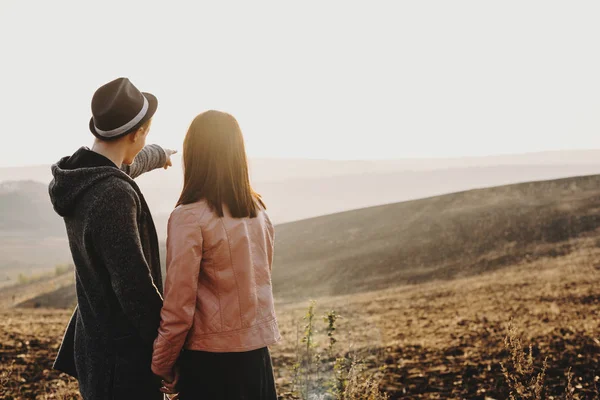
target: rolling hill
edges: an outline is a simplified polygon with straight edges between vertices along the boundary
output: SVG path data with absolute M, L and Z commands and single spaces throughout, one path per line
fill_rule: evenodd
M 277 226 L 273 283 L 278 297 L 295 299 L 351 293 L 436 280 L 445 280 L 488 272 L 526 260 L 533 260 L 541 257 L 565 255 L 573 250 L 572 239 L 596 234 L 600 224 L 600 175 L 529 183 L 470 191 L 347 212 Z
M 276 245 L 273 279 L 275 294 L 279 301 L 296 301 L 314 297 L 349 294 L 376 290 L 404 285 L 451 279 L 482 274 L 520 263 L 547 257 L 565 256 L 575 250 L 577 239 L 595 236 L 600 225 L 600 175 L 528 183 L 476 190 L 362 209 L 278 225 L 276 229 Z M 62 296 L 52 295 L 42 299 L 60 297 L 62 303 L 68 303 Z
M 53 269 L 56 264 L 69 263 L 71 259 L 63 221 L 55 214 L 49 201 L 47 185 L 32 181 L 0 182 L 0 287 L 13 282 L 19 274 L 30 275 Z

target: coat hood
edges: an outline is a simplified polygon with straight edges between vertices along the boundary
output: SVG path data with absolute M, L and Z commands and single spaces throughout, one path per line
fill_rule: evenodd
M 85 152 L 91 152 L 89 149 L 82 148 L 73 155 L 64 157 L 51 167 L 53 178 L 49 185 L 49 193 L 51 201 L 55 211 L 62 217 L 70 216 L 82 195 L 91 187 L 100 181 L 114 176 L 128 181 L 132 181 L 128 175 L 113 165 L 108 162 L 103 165 L 95 166 L 91 166 L 87 163 L 81 161 L 85 156 Z

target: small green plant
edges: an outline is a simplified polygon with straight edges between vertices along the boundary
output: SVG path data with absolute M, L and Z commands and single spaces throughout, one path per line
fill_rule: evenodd
M 319 384 L 321 377 L 321 367 L 323 362 L 322 359 L 322 355 L 320 352 L 316 352 L 314 358 L 314 362 L 316 378 L 315 383 Z
M 316 301 L 311 300 L 307 312 L 304 317 L 306 323 L 303 337 L 301 342 L 306 344 L 306 358 L 304 371 L 305 389 L 304 395 L 306 399 L 310 391 L 312 376 L 312 367 L 313 361 L 312 357 L 311 350 L 314 345 L 313 340 L 315 332 L 314 327 L 314 312 Z
M 299 346 L 300 342 L 299 337 L 299 325 L 300 324 L 296 323 L 296 350 L 295 348 L 296 359 L 292 367 L 292 385 L 294 389 L 293 394 L 297 396 L 300 394 L 297 389 L 300 385 L 301 367 L 301 359 Z
M 341 357 L 337 357 L 334 363 L 333 372 L 333 376 L 332 380 L 330 384 L 329 393 L 334 396 L 335 399 L 342 399 L 346 388 L 346 382 L 347 374 L 346 370 L 348 369 L 347 364 L 347 358 Z
M 323 315 L 323 321 L 327 324 L 325 329 L 328 339 L 328 346 L 327 351 L 330 357 L 323 357 L 324 353 L 319 352 L 315 340 L 316 329 L 315 322 L 316 301 L 311 301 L 303 318 L 305 322 L 302 337 L 300 338 L 298 323 L 296 327 L 296 362 L 292 365 L 293 387 L 292 394 L 303 400 L 329 399 L 344 400 L 382 400 L 387 399 L 386 395 L 379 391 L 379 380 L 372 376 L 365 376 L 358 360 L 338 355 L 333 349 L 337 341 L 335 336 L 336 330 L 336 322 L 341 316 L 332 310 Z
M 324 320 L 327 324 L 326 332 L 329 339 L 328 353 L 332 358 L 334 351 L 334 346 L 337 341 L 335 337 L 336 327 L 336 322 L 340 317 L 333 309 L 325 314 Z

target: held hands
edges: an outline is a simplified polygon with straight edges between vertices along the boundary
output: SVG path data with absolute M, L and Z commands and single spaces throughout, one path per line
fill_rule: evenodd
M 166 147 L 164 150 L 166 154 L 166 162 L 163 168 L 166 170 L 167 169 L 172 166 L 171 156 L 177 153 L 177 150 L 166 149 Z
M 179 370 L 178 366 L 175 366 L 172 373 L 167 376 L 160 376 L 161 380 L 161 384 L 163 385 L 160 389 L 161 392 L 167 395 L 166 397 L 171 400 L 177 400 L 179 397 L 176 387 L 178 383 L 180 374 L 179 375 Z M 172 394 L 174 396 L 168 396 Z

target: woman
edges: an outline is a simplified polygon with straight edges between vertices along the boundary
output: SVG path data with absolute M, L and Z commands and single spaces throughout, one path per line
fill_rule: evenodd
M 177 378 L 176 363 L 180 371 L 177 387 L 180 400 L 193 399 L 248 399 L 273 400 L 277 398 L 268 346 L 277 342 L 280 338 L 274 307 L 271 283 L 271 270 L 273 258 L 273 228 L 260 196 L 251 188 L 243 138 L 239 125 L 232 115 L 216 111 L 206 111 L 194 119 L 186 135 L 183 152 L 184 172 L 184 187 L 176 207 L 169 218 L 167 248 L 167 271 L 164 302 L 158 336 L 154 344 L 152 371 L 165 381 L 164 392 L 172 392 Z

